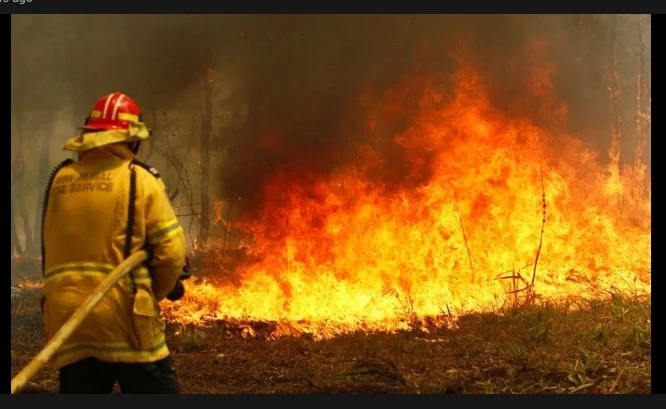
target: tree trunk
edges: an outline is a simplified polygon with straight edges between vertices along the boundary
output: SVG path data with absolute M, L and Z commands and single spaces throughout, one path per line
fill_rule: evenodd
M 11 256 L 18 255 L 22 255 L 23 251 L 18 238 L 16 222 L 16 216 L 14 212 L 14 201 L 12 197 L 10 208 L 11 218 Z
M 151 138 L 144 144 L 147 145 L 148 152 L 145 155 L 143 159 L 144 162 L 149 163 L 154 150 L 154 144 L 155 130 L 157 129 L 158 117 L 158 111 L 155 107 L 152 112 L 152 117 L 151 122 L 149 125 L 152 131 Z
M 23 194 L 23 190 L 22 187 L 17 195 L 16 203 L 22 222 L 24 234 L 24 249 L 26 253 L 29 247 L 33 246 L 34 239 L 29 221 L 28 213 L 26 209 L 25 202 L 25 198 Z
M 18 106 L 15 111 L 16 129 L 16 142 L 11 145 L 16 148 L 13 166 L 13 170 L 15 171 L 16 179 L 15 185 L 13 191 L 13 203 L 16 207 L 20 219 L 21 217 L 24 240 L 22 248 L 24 252 L 32 245 L 33 239 L 32 231 L 26 209 L 25 200 L 25 163 L 23 153 L 23 141 L 25 125 L 24 122 L 24 114 L 22 106 Z
M 210 224 L 210 199 L 209 195 L 210 175 L 210 151 L 212 134 L 213 70 L 209 68 L 204 87 L 204 95 L 202 119 L 200 145 L 200 169 L 201 173 L 200 186 L 201 209 L 200 220 L 200 225 L 198 241 L 198 246 L 206 247 L 208 239 Z
M 620 190 L 622 185 L 620 180 L 621 172 L 622 122 L 622 117 L 620 101 L 621 94 L 619 86 L 619 65 L 616 51 L 617 33 L 617 25 L 618 23 L 616 15 L 609 15 L 609 33 L 607 71 L 607 81 L 610 101 L 611 145 L 609 152 L 610 162 L 609 169 L 611 180 L 608 186 L 613 189 L 610 193 L 617 200 L 622 200 L 623 192 Z
M 44 115 L 46 117 L 45 128 L 40 130 L 36 138 L 41 141 L 40 145 L 37 184 L 37 198 L 35 207 L 33 229 L 33 239 L 28 250 L 30 254 L 37 255 L 41 253 L 41 225 L 43 201 L 44 194 L 48 177 L 51 170 L 50 149 L 55 117 L 45 112 Z
M 644 31 L 645 18 L 642 16 L 637 16 L 636 22 L 638 49 L 637 47 L 638 57 L 637 90 L 636 97 L 636 121 L 637 143 L 634 154 L 634 171 L 639 176 L 643 176 L 647 182 L 649 179 L 645 178 L 647 167 L 645 163 L 645 158 L 647 142 L 647 137 L 651 124 L 651 119 L 649 113 L 649 87 L 645 85 L 649 78 L 649 72 L 646 76 L 646 45 L 643 31 Z M 641 189 L 641 193 L 649 187 L 645 185 Z
M 608 87 L 610 95 L 611 109 L 611 129 L 612 135 L 611 158 L 619 168 L 620 161 L 621 149 L 622 121 L 620 103 L 621 92 L 619 86 L 619 66 L 616 52 L 617 32 L 617 15 L 609 16 L 610 21 L 609 56 Z
M 17 224 L 16 219 L 17 215 L 14 210 L 15 208 L 16 192 L 22 182 L 24 171 L 21 161 L 17 161 L 17 157 L 20 152 L 20 140 L 12 141 L 12 147 L 17 146 L 13 153 L 11 164 L 11 184 L 10 188 L 11 200 L 10 210 L 11 222 L 11 255 L 22 255 L 23 251 L 18 235 Z

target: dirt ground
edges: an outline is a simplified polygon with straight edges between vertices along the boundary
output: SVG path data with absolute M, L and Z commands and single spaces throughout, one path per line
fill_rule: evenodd
M 651 393 L 651 344 L 650 301 L 614 297 L 606 301 L 587 302 L 584 308 L 560 308 L 546 305 L 515 308 L 502 315 L 482 314 L 465 316 L 455 325 L 426 332 L 420 329 L 394 334 L 355 333 L 323 341 L 315 341 L 307 336 L 286 337 L 275 340 L 266 339 L 275 323 L 238 323 L 220 322 L 210 328 L 185 327 L 171 323 L 167 327 L 168 339 L 185 394 L 325 394 L 338 393 L 448 394 L 469 393 L 482 394 Z M 12 286 L 11 361 L 12 376 L 16 375 L 44 345 L 38 301 L 41 289 L 19 284 Z M 48 363 L 26 386 L 25 393 L 57 393 L 57 371 Z

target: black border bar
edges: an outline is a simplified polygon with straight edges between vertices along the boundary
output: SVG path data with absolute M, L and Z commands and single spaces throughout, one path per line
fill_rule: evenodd
M 416 13 L 597 13 L 613 13 L 646 14 L 659 13 L 659 9 L 664 10 L 666 3 L 652 0 L 634 0 L 630 1 L 614 0 L 605 2 L 566 0 L 545 2 L 541 1 L 511 0 L 481 0 L 452 2 L 445 0 L 394 0 L 378 1 L 362 0 L 358 1 L 348 0 L 329 1 L 283 0 L 160 0 L 0 0 L 0 14 L 105 14 L 110 13 L 133 14 L 143 13 L 158 14 L 228 14 L 245 13 L 252 14 L 265 13 L 269 14 L 290 13 L 306 14 L 313 13 L 377 13 L 381 14 Z

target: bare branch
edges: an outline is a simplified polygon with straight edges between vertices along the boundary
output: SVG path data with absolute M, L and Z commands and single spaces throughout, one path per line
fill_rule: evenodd
M 459 220 L 464 240 L 470 266 L 470 268 L 472 271 L 474 270 L 470 252 L 465 232 L 464 227 L 462 220 L 462 217 L 459 217 Z
M 591 390 L 593 389 L 601 383 L 607 377 L 603 376 L 601 376 L 589 383 L 584 384 L 577 387 L 570 391 L 569 394 L 576 394 L 587 390 Z
M 180 159 L 171 145 L 170 141 L 167 139 L 165 144 L 166 146 L 166 151 L 164 154 L 173 168 L 176 172 L 177 176 L 176 192 L 179 192 L 181 184 L 185 186 L 185 197 L 191 218 L 188 228 L 191 242 L 193 239 L 192 227 L 193 227 L 192 221 L 196 219 L 198 223 L 201 215 L 195 210 L 194 199 L 194 193 L 187 170 L 185 166 L 185 161 Z M 164 112 L 165 129 L 169 133 L 171 132 L 170 123 L 168 119 L 167 112 Z M 188 145 L 184 158 L 187 159 L 193 144 L 192 138 L 189 138 L 190 142 Z M 173 197 L 175 200 L 176 193 L 174 193 Z
M 540 238 L 535 259 L 532 278 L 531 282 L 530 287 L 533 287 L 535 281 L 537 266 L 540 254 L 542 247 L 544 230 L 546 219 L 546 206 L 545 191 L 543 174 L 543 170 L 541 168 L 541 176 L 542 198 L 542 214 L 543 214 L 541 230 L 540 234 Z

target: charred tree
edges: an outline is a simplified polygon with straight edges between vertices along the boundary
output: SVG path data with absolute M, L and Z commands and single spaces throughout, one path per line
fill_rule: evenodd
M 36 180 L 37 192 L 37 197 L 34 214 L 33 231 L 31 244 L 26 250 L 32 255 L 38 255 L 40 251 L 41 226 L 43 193 L 47 180 L 48 175 L 51 169 L 51 161 L 50 148 L 53 131 L 50 127 L 53 127 L 55 118 L 48 112 L 44 112 L 44 117 L 46 120 L 43 126 L 40 126 L 36 138 L 40 140 L 39 148 L 38 171 Z
M 13 157 L 11 166 L 12 170 L 11 202 L 12 206 L 12 238 L 15 225 L 16 227 L 16 243 L 21 249 L 21 253 L 25 253 L 26 249 L 32 245 L 33 239 L 32 231 L 26 209 L 26 169 L 23 151 L 26 123 L 25 106 L 26 98 L 25 93 L 20 91 L 24 88 L 26 82 L 25 77 L 19 76 L 12 82 L 12 114 L 15 125 L 12 134 L 12 145 Z M 23 234 L 23 246 L 20 245 L 19 230 L 19 225 Z M 15 217 L 19 217 L 22 221 L 15 220 Z M 14 250 L 14 245 L 12 242 L 12 250 Z M 17 213 L 13 213 L 15 209 Z
M 213 93 L 213 70 L 208 68 L 206 79 L 204 83 L 204 91 L 202 120 L 200 140 L 200 169 L 201 173 L 200 186 L 200 191 L 201 205 L 198 244 L 205 247 L 207 245 L 210 225 L 210 199 L 209 195 L 210 177 L 210 153 L 212 134 L 212 115 Z
M 33 245 L 33 236 L 25 200 L 25 163 L 23 153 L 23 143 L 21 139 L 22 133 L 20 130 L 23 128 L 23 113 L 19 108 L 16 112 L 17 126 L 18 142 L 14 144 L 16 147 L 14 162 L 12 166 L 16 173 L 16 181 L 13 193 L 12 203 L 18 211 L 18 216 L 21 218 L 24 241 L 22 249 L 24 252 Z
M 637 49 L 638 71 L 636 77 L 637 84 L 636 93 L 636 128 L 637 142 L 634 154 L 634 171 L 641 176 L 645 176 L 646 170 L 645 157 L 647 142 L 647 138 L 651 127 L 650 106 L 650 87 L 646 85 L 650 80 L 650 74 L 646 67 L 646 49 L 648 48 L 644 33 L 646 24 L 649 28 L 649 16 L 636 16 Z M 644 190 L 648 186 L 643 186 Z
M 147 145 L 147 151 L 143 159 L 146 163 L 150 163 L 150 160 L 154 151 L 154 140 L 152 137 L 143 145 Z M 152 129 L 152 135 L 154 136 L 157 126 L 158 122 L 158 112 L 157 108 L 152 109 L 151 121 L 148 126 Z
M 19 240 L 16 222 L 16 214 L 14 210 L 15 206 L 15 196 L 14 192 L 15 188 L 22 176 L 22 169 L 16 166 L 14 159 L 12 159 L 12 164 L 11 168 L 12 172 L 11 177 L 11 202 L 10 206 L 11 228 L 11 237 L 10 241 L 11 245 L 11 255 L 22 255 L 23 249 L 21 245 Z
M 610 167 L 611 177 L 617 180 L 620 176 L 621 170 L 622 125 L 621 100 L 621 93 L 619 83 L 619 64 L 616 50 L 616 46 L 618 39 L 617 33 L 618 23 L 617 15 L 609 15 L 609 33 L 607 61 L 607 79 L 610 102 L 611 126 L 611 145 L 609 153 L 611 162 Z
M 20 245 L 17 232 L 15 216 L 14 209 L 14 202 L 15 201 L 11 200 L 11 206 L 10 210 L 11 216 L 11 256 L 18 255 L 22 255 L 23 251 Z

